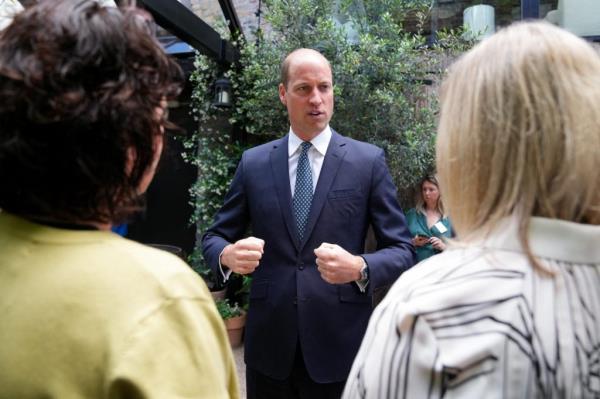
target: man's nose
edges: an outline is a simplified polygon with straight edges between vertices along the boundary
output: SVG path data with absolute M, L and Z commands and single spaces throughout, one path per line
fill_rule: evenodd
M 311 92 L 309 100 L 311 104 L 320 104 L 322 101 L 321 93 L 319 91 L 317 87 L 315 87 Z

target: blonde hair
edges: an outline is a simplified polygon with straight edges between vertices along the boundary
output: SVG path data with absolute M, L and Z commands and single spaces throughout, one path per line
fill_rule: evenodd
M 423 185 L 426 181 L 434 185 L 440 190 L 439 184 L 436 175 L 430 174 L 432 175 L 428 175 L 422 179 L 419 185 L 419 194 L 417 197 L 416 205 L 415 206 L 416 210 L 426 215 L 426 207 L 425 202 L 423 196 Z M 445 216 L 445 210 L 442 199 L 441 192 L 439 192 L 439 196 L 436 205 L 436 211 L 438 211 L 443 219 Z
M 437 145 L 437 163 L 442 191 L 457 235 L 463 242 L 487 235 L 503 217 L 516 216 L 519 221 L 519 235 L 529 259 L 537 268 L 541 267 L 531 253 L 527 234 L 532 216 L 560 219 L 581 223 L 600 224 L 600 90 L 600 56 L 588 43 L 572 34 L 544 22 L 526 22 L 512 25 L 476 46 L 451 67 L 451 71 L 442 88 L 442 102 Z

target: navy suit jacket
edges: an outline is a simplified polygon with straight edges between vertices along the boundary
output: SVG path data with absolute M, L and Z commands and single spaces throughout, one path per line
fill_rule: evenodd
M 264 254 L 253 276 L 245 336 L 245 360 L 248 366 L 265 375 L 279 380 L 288 377 L 292 368 L 297 343 L 300 343 L 306 367 L 312 379 L 320 383 L 340 382 L 346 379 L 366 329 L 372 310 L 372 289 L 393 283 L 402 272 L 414 264 L 414 252 L 403 214 L 397 201 L 396 190 L 386 165 L 383 151 L 375 146 L 347 138 L 333 132 L 324 160 L 315 191 L 303 241 L 298 240 L 293 214 L 288 167 L 288 136 L 251 149 L 244 153 L 223 204 L 212 225 L 203 236 L 204 258 L 219 276 L 219 256 L 225 246 L 248 235 L 248 226 L 252 235 L 265 241 Z M 314 249 L 324 242 L 337 244 L 353 254 L 363 256 L 369 266 L 370 279 L 366 293 L 361 293 L 355 282 L 333 286 L 322 279 L 316 267 Z M 377 242 L 377 252 L 363 254 L 366 234 L 370 224 L 373 228 Z

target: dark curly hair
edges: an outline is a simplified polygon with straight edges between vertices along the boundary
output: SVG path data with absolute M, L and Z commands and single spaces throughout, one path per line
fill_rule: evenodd
M 41 2 L 17 15 L 11 25 L 0 33 L 0 182 L 0 209 L 27 217 L 68 222 L 92 221 L 106 223 L 120 221 L 137 206 L 138 188 L 142 178 L 152 163 L 157 135 L 161 135 L 168 122 L 157 110 L 179 93 L 183 75 L 177 64 L 166 55 L 148 27 L 148 19 L 144 13 L 131 7 L 121 9 L 100 6 L 97 2 L 86 0 L 50 0 Z

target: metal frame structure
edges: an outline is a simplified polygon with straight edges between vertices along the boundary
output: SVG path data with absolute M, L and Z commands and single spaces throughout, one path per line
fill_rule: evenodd
M 239 52 L 229 42 L 225 40 L 209 25 L 187 8 L 176 0 L 138 0 L 151 14 L 157 23 L 202 53 L 222 64 L 231 64 L 239 59 Z M 237 32 L 242 33 L 240 23 L 231 0 L 218 0 L 232 33 Z
M 243 35 L 242 27 L 236 13 L 235 8 L 231 0 L 218 0 L 222 11 L 225 18 L 228 23 L 229 28 L 232 35 L 233 36 L 237 34 Z

